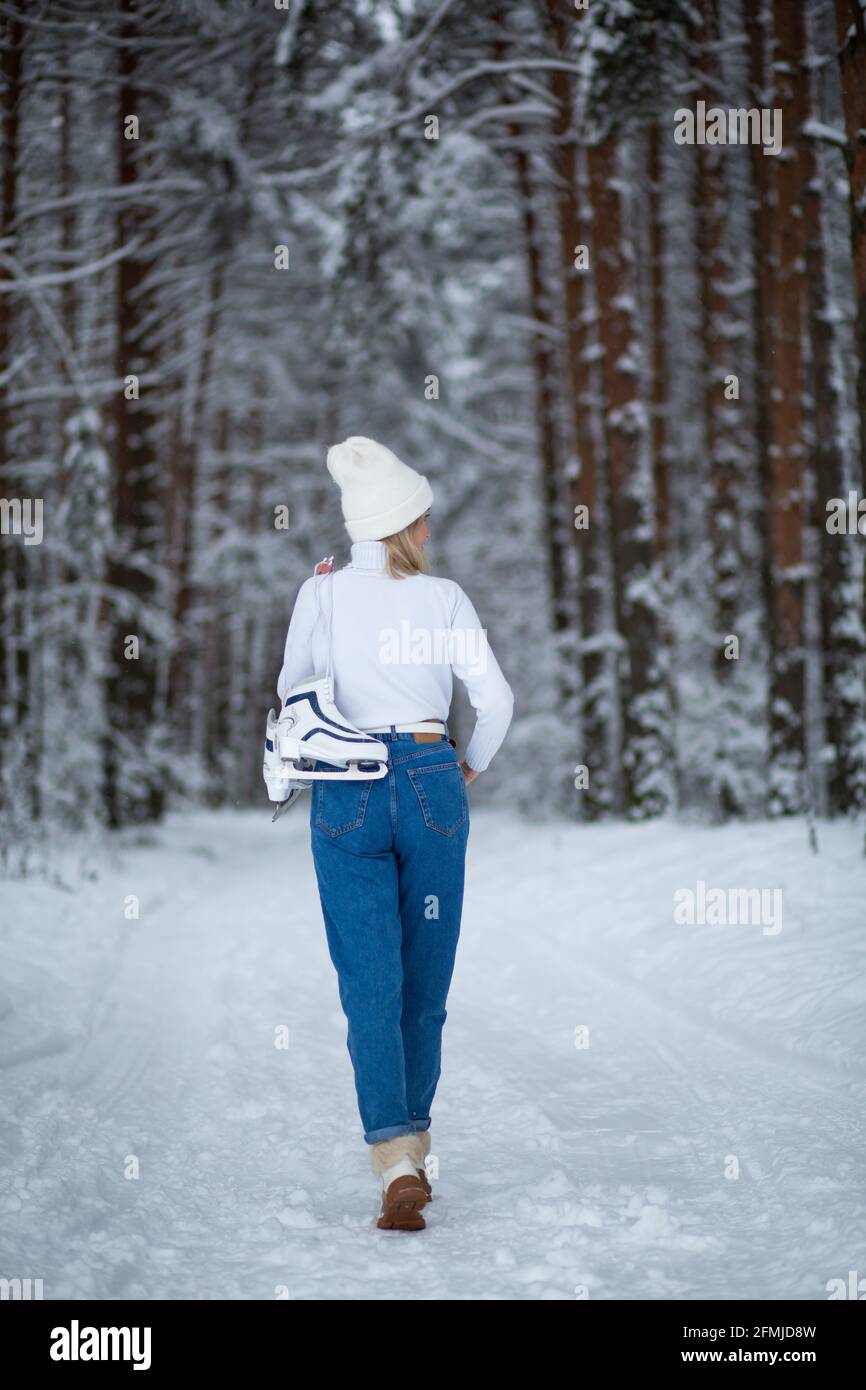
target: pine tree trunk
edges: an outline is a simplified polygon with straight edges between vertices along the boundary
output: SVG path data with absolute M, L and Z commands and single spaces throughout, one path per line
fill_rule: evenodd
M 836 24 L 844 111 L 848 140 L 846 153 L 850 190 L 850 225 L 856 301 L 856 336 L 858 359 L 857 393 L 860 432 L 861 494 L 866 497 L 866 14 L 861 0 L 835 0 Z
M 16 816 L 11 801 L 19 796 L 17 777 L 24 710 L 21 695 L 28 687 L 27 650 L 23 639 L 22 620 L 25 609 L 26 562 L 22 536 L 2 534 L 0 538 L 0 780 L 0 803 L 3 809 L 3 822 L 0 826 L 0 851 L 5 866 L 10 840 L 10 821 Z M 18 168 L 20 160 L 19 113 L 22 96 L 24 29 L 19 19 L 0 15 L 0 61 L 3 70 L 0 85 L 0 157 L 2 161 L 0 193 L 0 238 L 5 256 L 16 256 L 16 216 L 18 197 Z M 22 483 L 12 464 L 11 421 L 3 403 L 14 352 L 14 295 L 0 293 L 0 497 L 8 501 L 21 497 Z M 12 272 L 0 261 L 0 279 L 12 280 Z
M 724 399 L 728 346 L 726 337 L 727 303 L 725 292 L 726 267 L 724 249 L 725 189 L 722 165 L 723 149 L 717 145 L 699 145 L 696 150 L 697 258 L 700 293 L 704 436 L 709 464 L 712 493 L 710 521 L 716 613 L 715 672 L 723 681 L 731 674 L 731 664 L 724 656 L 724 637 L 733 630 L 737 607 L 736 578 L 739 566 L 737 541 L 736 481 L 731 464 Z M 702 6 L 704 22 L 703 35 L 710 45 L 719 39 L 712 0 L 705 0 Z M 703 46 L 699 57 L 704 78 L 716 76 L 714 54 L 709 46 Z M 709 99 L 714 102 L 718 84 L 711 81 Z
M 599 310 L 605 404 L 604 420 L 607 451 L 617 619 L 627 656 L 623 718 L 624 742 L 623 757 L 628 815 L 637 819 L 663 813 L 671 801 L 670 711 L 665 697 L 663 668 L 659 656 L 657 601 L 652 572 L 651 522 L 652 504 L 647 409 L 640 395 L 641 359 L 632 270 L 632 253 L 627 234 L 616 145 L 610 139 L 589 149 L 590 186 L 593 211 L 592 261 Z
M 60 87 L 59 117 L 60 127 L 60 197 L 65 200 L 72 197 L 74 186 L 73 140 L 76 110 L 74 99 L 74 83 L 70 80 L 63 80 Z M 61 319 L 67 340 L 74 344 L 77 340 L 76 328 L 77 316 L 77 285 L 73 279 L 61 286 Z M 60 216 L 60 233 L 64 264 L 71 264 L 75 252 L 76 234 L 76 212 L 73 204 L 64 208 Z M 58 409 L 58 423 L 61 460 L 66 444 L 65 427 L 72 410 L 67 401 L 61 400 Z M 59 497 L 63 499 L 65 479 L 60 468 Z M 68 60 L 69 44 L 64 42 L 62 48 L 64 59 Z
M 832 814 L 862 809 L 866 790 L 866 771 L 860 734 L 864 718 L 863 661 L 863 630 L 859 610 L 852 539 L 828 531 L 826 501 L 846 496 L 845 452 L 843 438 L 845 408 L 842 367 L 835 317 L 830 297 L 825 249 L 827 235 L 821 162 L 818 148 L 807 139 L 802 150 L 806 188 L 804 203 L 808 319 L 812 382 L 810 395 L 815 479 L 815 527 L 818 539 L 820 574 L 819 594 L 822 636 L 822 686 L 826 741 L 833 754 L 828 776 L 828 805 Z M 814 88 L 810 94 L 810 105 L 814 108 Z
M 861 0 L 835 0 L 836 26 L 844 112 L 848 143 L 845 154 L 850 187 L 850 232 L 856 305 L 855 334 L 857 357 L 857 396 L 860 461 L 860 498 L 866 500 L 866 14 Z M 853 804 L 860 805 L 864 795 L 855 775 L 853 790 Z M 866 622 L 866 568 L 864 568 L 864 590 L 861 607 L 861 621 Z
M 665 587 L 669 589 L 672 577 L 672 535 L 668 433 L 666 326 L 666 314 L 664 284 L 664 233 L 662 209 L 662 131 L 658 121 L 653 121 L 648 134 L 648 163 L 647 167 L 649 211 L 651 369 L 650 373 L 651 427 L 655 512 L 655 546 Z
M 242 715 L 239 721 L 240 749 L 238 761 L 240 772 L 239 796 L 246 801 L 257 801 L 263 794 L 261 771 L 256 760 L 248 756 L 249 749 L 257 749 L 262 736 L 262 677 L 267 667 L 267 645 L 268 619 L 262 605 L 254 597 L 246 606 L 246 620 L 243 646 L 244 668 L 244 694 Z M 247 523 L 249 535 L 254 538 L 259 537 L 262 531 L 263 468 L 260 461 L 265 442 L 264 403 L 267 399 L 268 383 L 266 375 L 263 371 L 257 375 L 254 388 L 254 406 L 250 420 L 250 457 L 252 464 L 249 476 L 249 505 Z
M 0 15 L 0 139 L 0 236 L 4 255 L 15 257 L 18 165 L 20 158 L 19 135 L 19 111 L 22 95 L 23 27 L 18 19 Z M 7 293 L 0 295 L 0 406 L 9 388 L 5 379 L 12 363 L 13 313 L 13 296 Z M 14 495 L 14 484 L 9 471 L 9 420 L 5 408 L 0 411 L 0 471 L 1 495 L 8 498 Z M 0 279 L 13 280 L 12 271 L 0 261 Z M 8 541 L 0 547 L 0 555 L 4 560 L 12 553 Z M 0 664 L 0 680 L 4 668 Z
M 557 434 L 553 343 L 555 331 L 545 279 L 541 250 L 541 232 L 536 214 L 535 197 L 526 147 L 526 132 L 513 120 L 508 126 L 515 180 L 519 200 L 523 250 L 526 260 L 530 315 L 535 328 L 533 338 L 533 372 L 536 426 L 542 469 L 542 500 L 553 630 L 560 659 L 559 686 L 559 707 L 566 707 L 571 691 L 565 678 L 562 642 L 573 627 L 574 615 L 568 596 L 568 570 L 566 548 L 563 539 L 563 479 Z M 500 35 L 504 28 L 504 13 L 500 8 L 491 18 L 498 35 L 494 44 L 494 58 L 501 62 L 509 56 L 507 45 Z M 509 103 L 513 101 L 512 89 L 506 80 L 503 99 Z
M 570 430 L 578 467 L 570 491 L 572 535 L 579 558 L 579 599 L 582 757 L 590 779 L 582 794 L 581 807 L 585 819 L 597 819 L 614 808 L 614 780 L 607 756 L 611 747 L 609 658 L 604 595 L 605 555 L 609 535 L 599 452 L 599 426 L 593 394 L 593 371 L 589 354 L 592 314 L 590 269 L 576 266 L 577 248 L 590 245 L 589 220 L 580 205 L 577 162 L 573 79 L 565 71 L 553 71 L 550 85 L 557 106 L 553 124 L 553 165 L 557 180 L 558 251 L 566 322 L 566 359 Z M 565 54 L 573 20 L 564 14 L 560 0 L 545 0 L 548 25 L 557 53 Z
M 743 484 L 738 469 L 739 455 L 735 442 L 740 406 L 726 401 L 726 376 L 730 375 L 730 343 L 731 309 L 728 291 L 728 268 L 725 244 L 726 192 L 723 163 L 726 154 L 722 146 L 703 144 L 696 149 L 697 263 L 700 291 L 704 434 L 711 485 L 710 522 L 715 610 L 714 671 L 720 694 L 717 743 L 713 777 L 713 795 L 719 819 L 727 819 L 743 811 L 735 781 L 732 777 L 730 751 L 735 712 L 730 688 L 737 666 L 726 650 L 729 637 L 735 636 L 739 610 L 740 528 L 737 499 Z M 708 104 L 720 105 L 723 97 L 718 55 L 719 27 L 716 0 L 702 0 L 701 46 L 695 55 Z
M 674 596 L 674 545 L 671 494 L 671 465 L 669 433 L 667 338 L 667 315 L 665 293 L 665 231 L 663 207 L 664 171 L 662 153 L 663 130 L 659 121 L 652 121 L 647 138 L 647 163 L 650 291 L 649 296 L 651 439 L 654 511 L 654 551 L 660 601 L 658 629 L 664 672 L 665 689 L 672 726 L 677 726 L 678 694 L 674 671 L 674 636 L 672 616 Z M 672 737 L 672 771 L 675 801 L 679 802 L 679 777 L 675 741 Z
M 158 657 L 152 614 L 158 598 L 159 471 L 153 448 L 155 357 L 144 336 L 144 325 L 153 304 L 147 288 L 152 266 L 143 247 L 120 260 L 117 271 L 115 373 L 117 380 L 114 415 L 114 511 L 117 546 L 108 566 L 110 638 L 108 646 L 110 669 L 106 684 L 107 734 L 105 745 L 105 789 L 108 820 L 111 827 L 156 818 L 163 812 L 164 791 L 152 757 Z M 125 119 L 132 114 L 141 116 L 145 104 L 138 83 L 138 63 L 135 46 L 138 14 L 133 0 L 123 0 L 123 42 L 118 49 L 117 130 L 117 184 L 128 191 L 137 181 L 136 141 L 124 137 Z M 147 244 L 146 212 L 131 199 L 120 203 L 117 220 L 118 244 L 129 243 L 139 236 Z M 126 399 L 122 383 L 129 374 L 139 378 L 140 399 Z M 130 634 L 139 638 L 138 659 L 128 659 L 124 651 Z M 141 120 L 141 141 L 146 140 L 146 120 Z
M 805 810 L 808 801 L 805 758 L 804 514 L 805 452 L 804 383 L 802 355 L 805 301 L 803 209 L 804 181 L 801 128 L 808 116 L 808 84 L 803 62 L 805 51 L 804 20 L 800 0 L 774 0 L 775 74 L 775 106 L 781 109 L 784 144 L 777 172 L 778 199 L 773 220 L 775 329 L 769 375 L 770 448 L 770 539 L 773 585 L 773 614 L 770 707 L 771 734 L 770 811 L 774 814 L 790 814 Z
M 760 504 L 759 529 L 761 540 L 760 572 L 765 648 L 771 654 L 773 643 L 773 577 L 769 519 L 771 510 L 771 419 L 770 408 L 771 368 L 775 327 L 775 254 L 772 233 L 776 195 L 777 157 L 763 155 L 762 147 L 753 141 L 749 147 L 752 174 L 751 237 L 753 276 L 752 335 L 755 357 L 755 420 Z M 748 43 L 748 67 L 751 104 L 759 109 L 771 105 L 771 85 L 769 81 L 767 32 L 771 24 L 766 0 L 744 0 L 744 14 Z M 771 722 L 769 705 L 766 724 Z
M 563 518 L 565 506 L 562 472 L 558 451 L 554 389 L 555 372 L 552 357 L 553 329 L 545 288 L 540 248 L 540 237 L 534 205 L 528 158 L 522 145 L 520 127 L 511 126 L 511 133 L 514 143 L 513 158 L 521 216 L 523 247 L 526 256 L 531 316 L 535 328 L 533 336 L 533 372 L 536 402 L 536 422 L 542 470 L 543 529 L 547 546 L 552 625 L 559 659 L 559 709 L 566 709 L 573 692 L 565 675 L 566 641 L 574 629 L 575 615 L 569 592 L 567 557 L 563 537 Z
M 231 644 L 226 635 L 230 628 L 230 616 L 233 610 L 231 594 L 217 576 L 210 585 L 208 595 L 209 607 L 204 636 L 202 664 L 206 682 L 207 698 L 198 704 L 204 715 L 201 721 L 207 737 L 204 759 L 212 778 L 216 803 L 220 802 L 227 783 L 224 766 L 231 735 L 231 715 L 230 706 L 233 677 L 226 656 Z M 214 442 L 215 474 L 210 510 L 213 520 L 210 543 L 217 546 L 226 534 L 232 505 L 231 472 L 227 457 L 233 438 L 233 423 L 229 410 L 224 408 L 218 412 Z
M 201 353 L 193 401 L 187 421 L 181 423 L 175 454 L 175 459 L 170 546 L 172 555 L 173 611 L 174 640 L 170 664 L 169 699 L 174 731 L 182 747 L 189 746 L 190 723 L 194 716 L 193 684 L 191 676 L 192 634 L 188 627 L 193 600 L 192 568 L 200 450 L 206 426 L 205 405 L 212 373 L 223 298 L 224 268 L 219 264 L 212 270 L 208 293 L 208 312 L 203 331 Z

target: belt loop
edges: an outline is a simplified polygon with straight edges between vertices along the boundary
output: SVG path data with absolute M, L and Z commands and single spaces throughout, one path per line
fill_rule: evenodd
M 397 725 L 393 724 L 390 727 L 390 731 L 392 735 L 396 737 L 396 726 Z

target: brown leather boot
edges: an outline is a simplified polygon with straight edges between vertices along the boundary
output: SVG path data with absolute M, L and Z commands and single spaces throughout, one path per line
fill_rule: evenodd
M 383 1192 L 381 1213 L 377 1222 L 378 1229 L 421 1230 L 427 1226 L 420 1211 L 429 1199 L 421 1180 L 410 1175 L 403 1175 L 394 1179 Z
M 427 1202 L 432 1201 L 432 1187 L 428 1179 L 425 1168 L 422 1167 L 417 1169 L 419 1178 L 425 1190 Z

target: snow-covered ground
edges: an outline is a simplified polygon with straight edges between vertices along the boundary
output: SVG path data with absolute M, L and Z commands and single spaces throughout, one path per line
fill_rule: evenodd
M 431 1133 L 440 1170 L 422 1234 L 377 1231 L 377 1191 L 362 1138 L 335 979 L 326 948 L 308 843 L 306 806 L 272 827 L 265 807 L 253 812 L 184 814 L 116 844 L 94 880 L 68 888 L 0 883 L 0 1277 L 43 1278 L 45 1298 L 240 1298 L 365 1299 L 827 1298 L 827 1281 L 866 1271 L 863 1099 L 866 1049 L 866 878 L 859 831 L 847 825 L 819 825 L 820 854 L 811 854 L 802 822 L 729 827 L 527 825 L 498 811 L 473 810 L 467 897 Z M 782 889 L 782 924 L 690 925 L 674 922 L 675 893 L 707 887 Z M 125 915 L 132 893 L 141 900 L 138 920 Z M 288 1027 L 288 1048 L 274 1046 L 279 1027 Z

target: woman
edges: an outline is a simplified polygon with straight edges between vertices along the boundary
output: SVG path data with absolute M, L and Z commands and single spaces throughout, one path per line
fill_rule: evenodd
M 380 779 L 312 782 L 310 817 L 312 849 L 330 955 L 336 970 L 365 1141 L 370 1146 L 373 1172 L 381 1177 L 380 1229 L 422 1229 L 421 1207 L 432 1197 L 425 1162 L 430 1149 L 430 1111 L 440 1073 L 441 1037 L 460 926 L 469 817 L 466 785 L 487 767 L 504 738 L 512 716 L 513 697 L 467 596 L 454 581 L 429 575 L 423 547 L 429 538 L 427 519 L 433 496 L 428 481 L 375 441 L 355 435 L 328 450 L 327 468 L 341 489 L 343 514 L 351 542 L 351 563 L 333 575 L 331 631 L 334 703 L 347 721 L 382 741 L 389 749 L 388 774 Z M 278 692 L 282 702 L 288 689 L 328 665 L 327 631 L 320 619 L 315 577 L 301 586 L 288 630 Z M 477 716 L 464 761 L 458 762 L 447 726 L 454 673 L 464 682 Z

